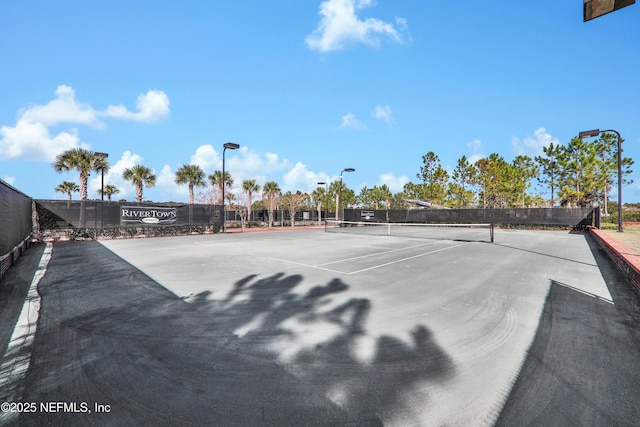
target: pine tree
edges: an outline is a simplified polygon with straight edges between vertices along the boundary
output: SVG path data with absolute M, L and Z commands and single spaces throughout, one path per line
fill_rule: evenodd
M 538 164 L 540 166 L 541 172 L 538 178 L 538 181 L 543 184 L 547 184 L 549 186 L 551 194 L 551 207 L 555 206 L 555 190 L 557 189 L 561 173 L 560 165 L 557 158 L 564 148 L 560 145 L 554 145 L 552 141 L 548 147 L 543 147 L 544 156 L 536 156 L 535 160 Z

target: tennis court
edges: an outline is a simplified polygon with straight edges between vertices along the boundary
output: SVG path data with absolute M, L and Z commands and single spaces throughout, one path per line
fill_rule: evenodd
M 74 352 L 63 365 L 73 381 L 46 375 L 45 353 L 36 351 L 26 395 L 35 398 L 78 399 L 81 395 L 111 405 L 111 414 L 75 414 L 65 422 L 170 422 L 174 424 L 257 425 L 459 425 L 528 424 L 545 414 L 561 425 L 582 420 L 625 423 L 640 414 L 630 402 L 638 401 L 640 385 L 633 374 L 638 355 L 637 336 L 625 326 L 606 281 L 618 280 L 584 233 L 495 230 L 495 242 L 368 235 L 307 230 L 276 233 L 251 233 L 55 244 L 48 272 L 40 283 L 43 305 L 40 324 L 62 342 L 50 343 L 49 353 L 67 339 Z M 542 360 L 554 353 L 553 378 L 542 384 L 522 376 L 524 371 L 539 379 L 531 360 Z M 620 393 L 594 399 L 589 392 L 619 388 Z M 551 411 L 553 400 L 562 395 L 562 411 Z M 82 272 L 75 266 L 82 257 L 90 257 Z M 598 325 L 570 320 L 585 315 Z M 579 352 L 566 360 L 561 355 L 570 348 Z M 621 351 L 593 351 L 600 345 Z

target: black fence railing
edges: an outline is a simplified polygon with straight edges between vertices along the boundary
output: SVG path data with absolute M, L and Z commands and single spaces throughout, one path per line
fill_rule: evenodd
M 39 229 L 44 230 L 67 228 L 97 228 L 155 226 L 190 226 L 218 225 L 221 221 L 221 206 L 209 205 L 173 203 L 147 203 L 139 204 L 128 202 L 77 201 L 47 200 L 35 200 L 38 217 Z
M 13 265 L 29 244 L 32 231 L 32 199 L 28 196 L 22 193 L 5 182 L 0 179 L 0 278 L 11 265 Z
M 51 200 L 35 200 L 40 229 L 81 228 L 133 227 L 150 226 L 221 226 L 223 212 L 221 205 L 215 205 L 172 203 L 147 203 L 138 205 L 130 202 L 74 201 Z M 550 225 L 580 227 L 587 225 L 598 225 L 599 217 L 599 208 L 536 208 L 484 209 L 433 209 L 389 210 L 345 209 L 340 218 L 349 221 L 440 223 L 490 223 L 510 225 Z M 236 225 L 244 220 L 245 225 L 263 226 L 269 223 L 269 214 L 267 210 L 253 210 L 250 218 L 235 210 L 228 210 L 224 212 L 228 225 Z M 311 223 L 327 218 L 333 218 L 333 213 L 321 212 L 319 217 L 317 210 L 303 210 L 295 212 L 294 223 Z M 289 211 L 278 209 L 273 212 L 272 224 L 277 225 L 291 224 Z
M 575 228 L 581 228 L 591 225 L 599 227 L 599 208 L 541 208 L 479 209 L 425 209 L 403 210 L 384 210 L 344 209 L 344 220 L 349 221 L 394 222 L 421 223 L 466 223 L 473 224 L 492 223 L 500 225 L 514 226 L 518 225 L 529 226 L 563 226 Z
M 40 230 L 81 229 L 88 229 L 156 227 L 208 227 L 217 232 L 221 228 L 223 211 L 221 205 L 172 203 L 147 203 L 139 204 L 128 202 L 41 200 L 35 200 Z M 243 220 L 246 226 L 266 226 L 269 222 L 269 212 L 265 210 L 253 210 L 249 219 L 245 212 L 244 218 L 239 211 L 227 208 L 225 214 L 227 226 L 240 226 Z M 317 211 L 302 210 L 295 213 L 294 223 L 307 223 L 319 221 Z M 273 212 L 272 225 L 291 225 L 291 217 L 287 210 L 278 209 Z

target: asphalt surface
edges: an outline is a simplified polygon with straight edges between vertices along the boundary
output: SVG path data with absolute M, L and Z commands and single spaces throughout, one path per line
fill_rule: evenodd
M 31 364 L 18 385 L 0 371 L 1 396 L 37 406 L 10 419 L 8 425 L 279 425 L 636 425 L 640 415 L 640 349 L 638 297 L 586 234 L 497 230 L 496 244 L 383 237 L 337 236 L 317 231 L 199 236 L 55 244 L 46 272 L 37 286 L 41 301 L 36 333 L 28 349 Z M 8 342 L 43 247 L 33 247 L 0 282 L 0 344 L 6 365 Z

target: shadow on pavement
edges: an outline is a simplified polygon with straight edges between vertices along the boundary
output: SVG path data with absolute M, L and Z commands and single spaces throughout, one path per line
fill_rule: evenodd
M 45 245 L 40 245 L 32 244 L 29 249 L 18 259 L 16 265 L 11 268 L 4 274 L 0 280 L 0 355 L 5 354 L 8 344 L 21 311 L 23 303 L 26 297 L 40 258 L 44 250 Z
M 28 360 L 29 355 L 28 350 L 20 345 L 25 337 L 18 334 L 13 335 L 20 317 L 21 311 L 45 246 L 33 244 L 2 277 L 0 281 L 0 402 L 14 401 L 14 396 L 21 394 L 21 376 L 15 371 L 18 361 Z M 11 343 L 12 338 L 16 341 Z
M 375 425 L 416 408 L 403 407 L 407 394 L 417 382 L 443 381 L 453 374 L 453 365 L 448 355 L 438 346 L 425 326 L 417 325 L 411 333 L 411 343 L 392 336 L 370 337 L 365 323 L 372 304 L 366 299 L 347 299 L 341 303 L 331 300 L 348 289 L 348 285 L 339 279 L 315 286 L 306 293 L 294 292 L 304 277 L 282 273 L 267 277 L 248 275 L 236 283 L 229 295 L 213 300 L 208 291 L 187 300 L 179 298 L 96 242 L 56 244 L 47 274 L 38 286 L 43 301 L 30 369 L 26 378 L 24 402 L 77 402 L 76 411 L 69 412 L 21 414 L 20 425 Z M 109 412 L 96 413 L 99 408 Z
M 614 302 L 623 317 L 625 322 L 635 334 L 638 341 L 640 341 L 640 296 L 635 290 L 633 286 L 620 271 L 616 265 L 611 261 L 607 254 L 593 238 L 589 237 L 587 240 L 590 248 L 602 273 Z
M 496 424 L 500 426 L 529 425 L 561 426 L 570 425 L 636 425 L 640 417 L 640 377 L 638 373 L 638 362 L 640 358 L 640 341 L 638 335 L 638 299 L 631 285 L 618 273 L 592 240 L 586 236 L 612 296 L 613 303 L 556 281 L 552 281 L 535 338 L 517 380 Z

